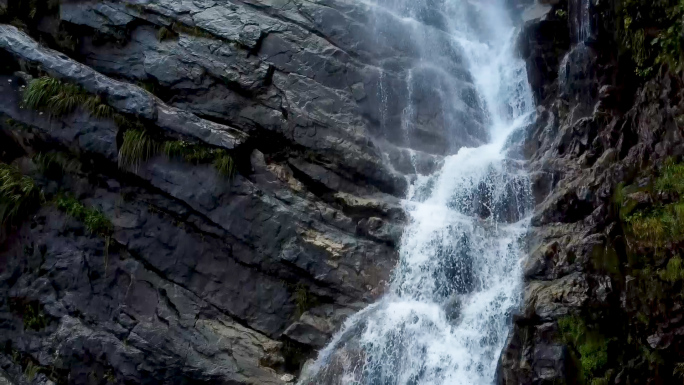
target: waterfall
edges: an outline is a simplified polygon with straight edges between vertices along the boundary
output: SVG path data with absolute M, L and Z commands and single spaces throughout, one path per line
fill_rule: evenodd
M 588 41 L 591 36 L 592 31 L 591 12 L 591 0 L 572 0 L 568 2 L 569 11 L 569 15 L 571 30 L 573 37 L 574 44 L 584 43 Z
M 413 182 L 404 205 L 410 218 L 399 249 L 400 258 L 388 291 L 382 299 L 351 317 L 319 356 L 315 364 L 302 373 L 300 385 L 342 384 L 375 385 L 473 385 L 493 383 L 498 359 L 510 328 L 511 313 L 519 305 L 522 289 L 521 265 L 523 240 L 529 221 L 531 202 L 528 179 L 521 160 L 512 155 L 518 133 L 535 118 L 524 63 L 514 53 L 515 29 L 501 1 L 435 0 L 379 0 L 373 5 L 390 11 L 412 26 L 405 37 L 421 48 L 419 58 L 406 75 L 410 104 L 421 91 L 417 82 L 421 69 L 450 65 L 453 53 L 458 52 L 477 93 L 475 106 L 482 111 L 488 142 L 476 147 L 464 147 L 445 157 L 442 168 L 431 176 L 418 176 Z M 451 84 L 458 84 L 449 68 L 442 68 L 444 76 L 440 103 L 453 110 L 462 108 L 463 100 L 452 99 Z M 448 37 L 448 46 L 438 46 L 424 39 L 433 35 L 424 31 L 435 27 Z M 413 119 L 419 114 L 411 106 L 404 111 L 403 119 Z M 419 126 L 420 122 L 403 122 L 405 131 Z

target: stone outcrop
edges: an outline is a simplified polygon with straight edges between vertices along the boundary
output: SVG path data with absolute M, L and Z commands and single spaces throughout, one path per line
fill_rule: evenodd
M 452 125 L 444 124 L 439 106 L 426 95 L 415 95 L 416 115 L 423 123 L 406 137 L 400 122 L 406 106 L 401 102 L 385 106 L 388 92 L 407 93 L 407 80 L 438 83 L 441 79 L 427 69 L 408 77 L 418 50 L 387 31 L 371 42 L 368 37 L 379 19 L 386 28 L 403 28 L 399 17 L 362 2 L 331 0 L 317 2 L 239 1 L 219 2 L 166 0 L 25 2 L 11 1 L 0 3 L 0 160 L 34 180 L 45 200 L 19 220 L 7 224 L 0 249 L 0 383 L 21 384 L 187 383 L 280 384 L 293 383 L 303 362 L 325 344 L 345 319 L 381 295 L 396 260 L 396 248 L 406 219 L 400 201 L 413 174 L 434 171 L 443 156 L 487 139 L 479 128 L 484 120 L 474 100 L 463 104 Z M 85 106 L 76 106 L 65 114 L 28 106 L 23 97 L 32 80 L 47 75 L 98 99 L 112 111 L 97 117 Z M 161 151 L 169 141 L 209 154 L 229 154 L 237 173 L 228 177 L 207 160 L 192 161 Z M 128 131 L 144 130 L 157 143 L 156 150 L 124 167 L 122 148 Z M 90 223 L 59 203 L 65 196 L 80 202 L 84 210 L 99 212 L 108 224 L 106 232 L 93 231 Z M 460 95 L 473 95 L 473 86 L 455 50 L 446 66 Z M 448 39 L 435 19 L 427 30 L 436 42 Z M 471 132 L 452 131 L 470 126 Z
M 443 156 L 486 141 L 485 122 L 460 52 L 454 48 L 440 56 L 439 70 L 416 64 L 424 48 L 402 39 L 407 20 L 369 2 L 338 0 L 296 1 L 67 0 L 44 2 L 0 0 L 0 160 L 34 180 L 45 199 L 19 220 L 6 223 L 0 239 L 0 384 L 208 383 L 243 384 L 293 384 L 305 360 L 326 343 L 346 318 L 383 294 L 406 218 L 400 202 L 412 177 L 436 170 Z M 658 192 L 652 187 L 670 159 L 682 161 L 682 76 L 666 67 L 649 74 L 625 56 L 618 2 L 578 0 L 507 1 L 512 14 L 526 22 L 518 41 L 538 107 L 536 123 L 530 127 L 520 155 L 528 158 L 536 207 L 525 268 L 524 300 L 501 358 L 497 379 L 501 384 L 668 383 L 680 382 L 683 320 L 678 267 L 681 238 L 655 247 L 634 233 L 630 216 L 678 202 L 679 194 Z M 47 75 L 99 98 L 113 113 L 97 117 L 83 105 L 62 114 L 28 107 L 23 95 L 31 80 Z M 145 130 L 161 147 L 129 167 L 119 167 L 126 131 Z M 227 176 L 207 160 L 188 160 L 160 150 L 170 140 L 208 154 L 229 154 L 237 172 Z M 441 14 L 426 12 L 415 17 L 436 47 L 450 47 Z M 102 233 L 57 202 L 68 196 L 105 217 L 109 227 Z M 590 3 L 592 34 L 578 42 L 577 10 Z M 447 94 L 458 102 L 447 110 L 435 99 Z M 409 102 L 415 127 L 402 126 Z
M 639 220 L 633 213 L 648 216 L 676 198 L 657 193 L 656 181 L 665 171 L 667 162 L 681 161 L 683 136 L 681 123 L 682 103 L 681 73 L 663 66 L 657 75 L 635 74 L 634 60 L 626 55 L 622 38 L 624 11 L 614 2 L 590 2 L 591 18 L 594 29 L 586 41 L 577 41 L 571 13 L 581 1 L 552 1 L 553 8 L 542 17 L 527 22 L 519 41 L 521 54 L 527 62 L 528 73 L 538 106 L 536 123 L 529 129 L 525 151 L 530 163 L 536 207 L 529 244 L 529 256 L 524 265 L 526 285 L 523 308 L 514 318 L 514 327 L 500 361 L 498 384 L 597 384 L 680 383 L 679 359 L 681 321 L 678 279 L 665 273 L 677 258 L 680 242 L 675 239 L 655 249 L 634 229 Z

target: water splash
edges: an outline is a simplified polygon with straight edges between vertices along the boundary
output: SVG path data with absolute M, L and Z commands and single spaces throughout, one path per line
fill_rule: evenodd
M 476 385 L 493 383 L 498 359 L 509 329 L 510 313 L 519 303 L 521 291 L 521 243 L 527 228 L 531 204 L 528 178 L 521 163 L 507 157 L 513 133 L 522 129 L 534 118 L 531 93 L 528 86 L 524 63 L 516 57 L 513 46 L 515 30 L 499 1 L 435 0 L 381 0 L 382 5 L 401 15 L 418 20 L 442 16 L 439 26 L 449 34 L 453 50 L 461 53 L 477 91 L 478 104 L 483 111 L 491 140 L 487 144 L 474 148 L 461 148 L 456 154 L 446 157 L 442 169 L 431 176 L 418 176 L 410 189 L 405 205 L 411 219 L 400 244 L 400 259 L 388 292 L 383 299 L 351 317 L 329 345 L 321 352 L 315 365 L 302 375 L 300 384 L 417 385 Z M 434 51 L 424 54 L 422 65 L 440 66 Z M 413 28 L 411 38 L 418 39 L 429 34 L 417 34 Z M 477 15 L 479 27 L 474 29 L 472 14 Z M 410 128 L 418 122 L 404 122 Z M 405 113 L 406 120 L 414 113 Z

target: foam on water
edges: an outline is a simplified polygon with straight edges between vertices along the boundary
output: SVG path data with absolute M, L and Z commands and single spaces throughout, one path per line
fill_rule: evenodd
M 462 52 L 486 113 L 490 142 L 477 148 L 462 148 L 456 154 L 446 157 L 442 169 L 431 176 L 418 176 L 411 186 L 405 205 L 411 220 L 404 233 L 399 251 L 400 259 L 387 294 L 379 301 L 350 318 L 328 346 L 320 354 L 316 363 L 300 380 L 301 384 L 420 385 L 456 384 L 473 385 L 493 383 L 498 359 L 510 327 L 510 313 L 519 303 L 521 295 L 521 278 L 522 240 L 526 231 L 531 204 L 528 178 L 520 162 L 508 158 L 512 137 L 533 119 L 533 104 L 523 62 L 516 57 L 513 47 L 515 30 L 501 1 L 443 0 L 438 8 L 448 21 L 447 30 L 454 48 Z M 406 17 L 415 16 L 427 0 L 384 0 L 380 5 Z M 467 6 L 476 11 L 484 25 L 474 28 L 465 11 Z M 423 60 L 435 66 L 437 53 L 431 52 L 423 56 Z M 409 107 L 404 115 L 408 118 L 413 114 Z M 407 121 L 406 130 L 414 125 Z

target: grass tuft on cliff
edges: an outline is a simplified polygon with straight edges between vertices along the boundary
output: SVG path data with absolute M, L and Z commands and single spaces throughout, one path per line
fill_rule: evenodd
M 50 152 L 48 153 L 37 153 L 32 159 L 35 164 L 39 167 L 41 171 L 46 177 L 57 180 L 62 179 L 62 177 L 68 174 L 80 172 L 80 164 L 76 160 L 70 159 L 62 153 L 56 152 Z
M 123 136 L 123 142 L 119 152 L 118 159 L 119 167 L 123 169 L 128 169 L 137 172 L 141 164 L 145 162 L 158 153 L 160 147 L 156 140 L 144 129 L 128 129 Z
M 96 118 L 109 118 L 114 114 L 114 110 L 103 102 L 99 96 L 91 95 L 77 85 L 66 83 L 54 78 L 48 76 L 44 76 L 30 81 L 23 93 L 23 105 L 27 108 L 47 112 L 53 116 L 63 116 L 73 112 L 79 107 L 83 108 Z
M 222 150 L 221 149 L 219 153 L 213 163 L 214 166 L 220 174 L 224 176 L 229 178 L 233 178 L 236 171 L 236 167 L 232 157 Z
M 220 174 L 229 178 L 233 178 L 236 172 L 236 166 L 234 160 L 225 150 L 213 148 L 184 141 L 167 141 L 164 145 L 163 151 L 166 156 L 170 158 L 180 158 L 189 163 L 194 164 L 203 164 L 212 163 Z
M 9 225 L 16 224 L 18 220 L 31 211 L 37 208 L 43 201 L 43 195 L 40 189 L 30 177 L 22 175 L 16 167 L 8 165 L 4 163 L 0 163 L 0 224 L 3 228 Z
M 112 232 L 112 225 L 108 218 L 100 211 L 96 209 L 87 207 L 75 198 L 68 196 L 61 196 L 56 200 L 57 207 L 68 215 L 80 221 L 85 225 L 86 229 L 89 233 L 107 237 Z

